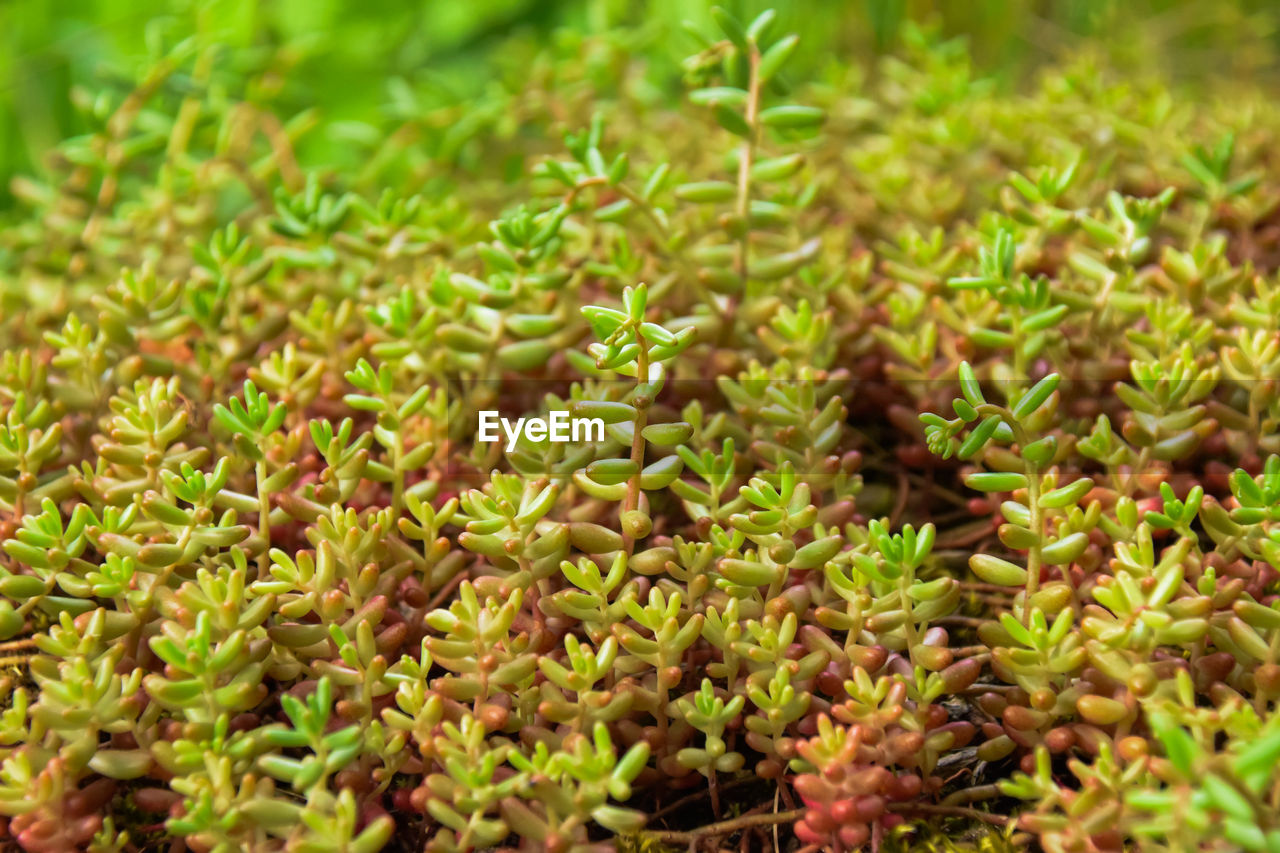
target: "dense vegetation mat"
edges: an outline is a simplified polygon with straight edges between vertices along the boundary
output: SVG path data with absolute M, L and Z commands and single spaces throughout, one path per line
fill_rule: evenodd
M 749 21 L 718 12 L 684 69 L 683 96 L 653 84 L 630 33 L 556 40 L 481 99 L 427 108 L 401 80 L 382 123 L 360 124 L 289 110 L 290 53 L 165 42 L 135 76 L 77 97 L 92 131 L 59 144 L 43 178 L 19 178 L 0 239 L 0 697 L 0 830 L 25 851 L 590 849 L 883 849 L 1280 850 L 1280 606 L 1280 312 L 1276 102 L 1243 84 L 1194 93 L 1078 55 L 1008 88 L 975 73 L 964 45 L 908 24 L 894 54 L 870 68 L 835 55 L 817 64 L 769 13 Z M 539 428 L 481 430 L 482 413 L 599 425 L 565 442 Z M 320 130 L 342 137 L 359 166 L 330 169 L 296 154 Z

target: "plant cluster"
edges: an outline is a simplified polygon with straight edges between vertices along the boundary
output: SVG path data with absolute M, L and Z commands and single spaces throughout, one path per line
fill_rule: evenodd
M 368 169 L 336 175 L 294 157 L 315 116 L 275 114 L 270 100 L 289 55 L 223 56 L 199 39 L 166 44 L 133 77 L 82 100 L 92 130 L 50 153 L 55 178 L 14 184 L 27 208 L 0 232 L 0 830 L 24 851 L 428 851 L 755 848 L 848 851 L 911 844 L 982 850 L 1280 850 L 1280 236 L 1270 140 L 1280 111 L 1247 89 L 1218 93 L 1213 106 L 1180 100 L 1157 78 L 1117 79 L 1087 55 L 1044 70 L 1026 93 L 1001 92 L 975 72 L 963 45 L 908 23 L 900 53 L 875 67 L 837 66 L 819 86 L 792 74 L 799 44 L 771 11 L 745 18 L 716 9 L 684 71 L 682 103 L 655 107 L 619 32 L 594 37 L 597 67 L 581 70 L 578 40 L 546 47 L 548 63 L 459 122 L 396 109 L 371 135 Z M 479 410 L 602 419 L 601 440 L 477 442 Z M 537 164 L 515 176 L 501 166 L 514 151 Z

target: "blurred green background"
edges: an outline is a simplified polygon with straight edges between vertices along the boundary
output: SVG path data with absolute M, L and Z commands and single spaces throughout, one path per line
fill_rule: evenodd
M 285 114 L 315 107 L 322 121 L 348 127 L 381 127 L 409 90 L 461 104 L 492 86 L 517 86 L 536 52 L 551 43 L 572 51 L 582 37 L 614 33 L 632 55 L 644 58 L 655 98 L 679 84 L 679 60 L 695 48 L 681 22 L 707 22 L 710 3 L 705 0 L 437 0 L 215 0 L 197 3 L 156 0 L 10 0 L 0 5 L 0 210 L 12 204 L 9 183 L 16 174 L 40 174 L 45 152 L 62 139 L 89 131 L 92 118 L 73 92 L 136 78 L 149 53 L 185 37 L 232 47 L 224 56 L 264 54 L 283 46 L 296 61 L 275 104 Z M 1150 66 L 1193 83 L 1214 75 L 1275 77 L 1276 15 L 1269 0 L 961 0 L 933 3 L 910 0 L 780 0 L 772 4 L 750 0 L 730 0 L 725 4 L 744 18 L 768 4 L 778 8 L 786 28 L 801 33 L 808 71 L 820 74 L 824 66 L 873 61 L 893 48 L 904 19 L 935 23 L 945 34 L 967 37 L 978 69 L 1015 88 L 1034 64 L 1082 49 L 1100 50 L 1111 63 Z M 341 160 L 341 134 L 322 135 L 305 156 Z

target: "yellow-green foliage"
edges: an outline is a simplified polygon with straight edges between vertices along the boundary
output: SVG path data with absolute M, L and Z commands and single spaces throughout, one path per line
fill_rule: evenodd
M 1103 850 L 1280 850 L 1280 606 L 1280 238 L 1267 15 L 1247 6 L 1138 4 L 1163 13 L 1142 24 L 1114 4 L 1069 4 L 1048 23 L 1014 3 L 988 2 L 972 48 L 900 3 L 847 14 L 809 3 L 752 15 L 663 1 L 644 22 L 614 3 L 568 4 L 458 59 L 335 4 L 325 40 L 292 39 L 282 7 L 228 15 L 242 30 L 151 25 L 146 60 L 73 96 L 81 111 L 39 169 L 22 159 L 0 235 L 0 835 L 27 851 L 126 850 L 170 842 L 195 851 L 556 850 L 656 850 L 745 843 L 754 849 Z M 479 412 L 515 417 L 562 412 L 607 423 L 601 439 L 478 441 Z M 1002 26 L 1063 48 L 993 67 Z M 331 86 L 344 70 L 372 84 L 348 112 Z M 679 10 L 695 18 L 682 62 L 673 56 Z M 476 26 L 468 12 L 430 12 L 432 25 Z M 1236 79 L 1192 73 L 1207 54 Z M 1186 8 L 1211 27 L 1178 36 Z M 1067 35 L 1113 29 L 1089 44 Z

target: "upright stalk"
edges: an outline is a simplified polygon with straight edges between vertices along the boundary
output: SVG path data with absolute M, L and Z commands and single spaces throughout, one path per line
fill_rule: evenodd
M 1039 505 L 1041 491 L 1039 467 L 1024 458 L 1024 472 L 1027 482 L 1029 521 L 1029 527 L 1037 538 L 1037 543 L 1028 549 L 1023 619 L 1024 623 L 1030 625 L 1030 599 L 1038 590 L 1042 564 L 1041 548 L 1044 535 L 1044 511 Z M 1025 447 L 1029 442 L 1029 436 L 1013 417 L 1005 417 L 1014 432 L 1014 437 L 1019 447 Z
M 752 42 L 748 53 L 749 75 L 744 117 L 749 131 L 739 147 L 738 170 L 734 213 L 741 226 L 741 232 L 736 243 L 735 267 L 740 283 L 739 298 L 745 298 L 749 278 L 748 273 L 750 239 L 751 233 L 750 223 L 751 169 L 754 163 L 758 132 L 758 118 L 761 88 L 759 71 L 760 55 L 758 47 Z M 730 297 L 725 314 L 725 321 L 720 330 L 720 344 L 726 344 L 732 337 L 732 331 L 736 323 L 738 298 Z
M 263 547 L 257 558 L 258 580 L 264 580 L 269 575 L 270 526 L 270 501 L 268 492 L 264 488 L 264 484 L 267 478 L 267 469 L 265 457 L 257 461 L 255 468 L 259 514 L 258 524 L 259 532 L 263 539 Z
M 1039 475 L 1035 465 L 1026 462 L 1026 469 L 1030 523 L 1031 528 L 1039 539 L 1044 536 L 1043 525 L 1043 511 L 1039 505 L 1041 487 Z M 1024 610 L 1024 622 L 1030 623 L 1030 599 L 1038 590 L 1042 559 L 1040 544 L 1035 544 L 1028 550 L 1026 592 L 1026 598 L 1028 605 Z
M 392 479 L 392 523 L 396 523 L 401 516 L 402 510 L 405 473 L 402 469 L 401 462 L 404 452 L 403 425 L 397 425 L 394 435 L 394 441 L 391 449 L 393 478 Z
M 753 163 L 758 133 L 758 116 L 760 96 L 759 66 L 760 54 L 753 42 L 748 56 L 749 66 L 748 92 L 744 117 L 750 131 L 739 147 L 739 157 L 737 183 L 737 193 L 735 201 L 735 214 L 743 224 L 743 229 L 738 241 L 735 265 L 738 271 L 744 294 L 748 278 L 747 272 L 750 231 L 749 223 L 750 203 L 750 174 Z
M 630 460 L 636 469 L 628 481 L 623 514 L 639 509 L 642 475 L 645 451 L 645 441 L 642 432 L 647 424 L 648 409 L 652 402 L 647 395 L 638 395 L 634 403 L 636 411 L 630 455 Z M 648 384 L 650 362 L 648 354 L 648 343 L 642 335 L 636 334 L 636 340 L 639 350 L 636 362 L 637 368 L 637 389 Z M 629 557 L 634 552 L 635 538 L 623 524 L 624 539 Z

